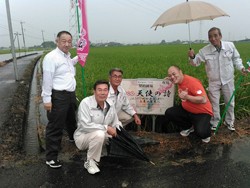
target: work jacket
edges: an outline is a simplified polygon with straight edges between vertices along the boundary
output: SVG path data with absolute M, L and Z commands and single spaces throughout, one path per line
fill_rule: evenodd
M 110 101 L 108 102 L 113 103 L 117 112 L 117 113 L 122 110 L 129 114 L 129 115 L 133 116 L 136 112 L 132 106 L 131 106 L 125 90 L 120 86 L 118 86 L 118 96 L 115 92 L 111 85 L 110 84 L 110 88 L 108 97 L 107 101 Z
M 211 44 L 208 45 L 201 49 L 198 54 L 195 55 L 195 58 L 190 60 L 190 63 L 195 66 L 199 66 L 203 61 L 205 63 L 205 67 L 208 79 L 210 83 L 212 82 L 216 82 L 221 81 L 222 85 L 226 84 L 231 81 L 234 77 L 234 67 L 239 70 L 240 70 L 244 67 L 242 63 L 242 60 L 239 53 L 232 42 L 227 42 L 221 41 L 221 50 L 219 51 Z
M 114 105 L 109 103 L 106 101 L 104 106 L 104 110 L 99 107 L 97 103 L 94 95 L 93 95 L 83 99 L 80 104 L 78 110 L 78 119 L 77 128 L 74 134 L 74 139 L 76 140 L 81 134 L 85 134 L 98 130 L 102 130 L 107 133 L 107 128 L 108 126 L 117 127 L 122 126 L 121 122 L 118 119 L 116 111 Z

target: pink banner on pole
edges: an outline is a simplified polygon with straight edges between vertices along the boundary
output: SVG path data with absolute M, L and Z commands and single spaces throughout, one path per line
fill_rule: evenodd
M 78 60 L 81 66 L 85 66 L 87 57 L 89 52 L 89 42 L 88 35 L 87 20 L 86 15 L 85 0 L 78 0 L 80 11 L 81 9 L 82 20 L 82 24 L 81 31 L 79 39 L 77 43 L 77 50 Z

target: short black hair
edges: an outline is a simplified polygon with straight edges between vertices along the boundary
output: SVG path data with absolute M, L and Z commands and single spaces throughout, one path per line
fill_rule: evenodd
M 106 80 L 97 80 L 94 85 L 93 88 L 95 91 L 96 89 L 96 88 L 98 85 L 105 84 L 108 86 L 108 90 L 110 87 L 110 85 L 108 81 Z
M 109 72 L 109 76 L 112 76 L 112 73 L 115 71 L 120 72 L 123 76 L 123 72 L 122 69 L 118 68 L 112 68 Z
M 66 31 L 61 31 L 57 34 L 57 38 L 60 38 L 62 34 L 67 34 L 71 36 L 72 39 L 72 36 L 70 32 Z

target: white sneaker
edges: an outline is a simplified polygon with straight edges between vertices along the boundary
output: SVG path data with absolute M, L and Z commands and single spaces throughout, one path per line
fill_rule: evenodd
M 62 165 L 60 161 L 58 160 L 49 160 L 51 161 L 46 161 L 46 164 L 52 168 L 58 168 L 62 167 Z
M 97 167 L 98 163 L 92 159 L 88 160 L 84 163 L 84 166 L 90 174 L 94 174 L 100 172 L 100 169 Z
M 235 131 L 235 129 L 234 125 L 229 125 L 228 123 L 224 122 L 224 123 L 230 131 Z
M 191 133 L 194 132 L 194 128 L 192 126 L 191 128 L 186 130 L 182 130 L 180 133 L 181 135 L 186 137 L 187 136 Z
M 211 130 L 215 131 L 217 127 L 216 125 L 212 125 L 211 128 Z
M 210 137 L 206 137 L 208 138 L 202 139 L 202 142 L 209 143 L 210 141 Z

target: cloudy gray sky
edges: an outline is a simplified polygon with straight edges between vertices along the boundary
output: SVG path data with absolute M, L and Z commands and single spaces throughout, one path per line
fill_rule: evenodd
M 156 31 L 151 27 L 158 17 L 166 10 L 178 4 L 185 2 L 185 0 L 86 0 L 87 8 L 88 29 L 90 41 L 95 43 L 100 42 L 107 42 L 111 41 L 125 43 L 158 43 L 162 40 L 169 41 L 178 40 L 188 40 L 188 28 L 187 24 L 181 24 L 171 25 L 163 28 L 159 27 Z M 43 35 L 45 41 L 54 41 L 55 35 L 61 30 L 68 30 L 74 33 L 76 20 L 74 19 L 74 12 L 70 5 L 70 0 L 9 0 L 13 28 L 13 32 L 21 33 L 21 21 L 23 24 L 26 46 L 40 45 L 43 41 Z M 250 38 L 250 26 L 249 15 L 250 0 L 203 0 L 204 1 L 216 5 L 230 15 L 230 17 L 223 17 L 217 18 L 212 21 L 208 20 L 204 21 L 198 21 L 190 23 L 191 33 L 191 40 L 202 39 L 207 40 L 207 30 L 214 26 L 220 27 L 222 31 L 224 40 L 236 40 Z M 9 46 L 10 42 L 6 10 L 5 0 L 0 0 L 0 46 Z M 22 36 L 19 36 L 20 44 L 23 45 Z

